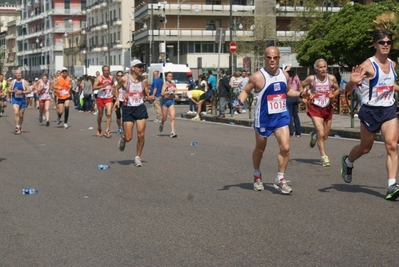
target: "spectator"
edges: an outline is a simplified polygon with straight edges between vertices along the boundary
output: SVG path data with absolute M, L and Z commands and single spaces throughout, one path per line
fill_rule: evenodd
M 207 98 L 206 97 L 206 93 L 202 90 L 191 90 L 191 91 L 187 93 L 187 95 L 190 99 L 197 107 L 197 115 L 191 120 L 196 120 L 200 121 L 201 119 L 201 112 L 202 110 L 206 110 L 206 102 Z
M 159 71 L 154 71 L 153 74 L 153 82 L 152 82 L 150 90 L 149 95 L 155 97 L 155 99 L 153 103 L 157 118 L 153 121 L 156 122 L 161 122 L 162 118 L 161 101 L 162 97 L 161 93 L 163 84 L 163 80 L 159 76 Z
M 231 104 L 235 111 L 234 110 L 234 114 L 238 114 L 241 113 L 241 105 L 238 104 L 238 97 L 240 93 L 239 88 L 241 84 L 240 77 L 241 77 L 241 73 L 238 71 L 236 71 L 230 79 L 229 85 L 230 85 L 231 100 Z
M 93 110 L 92 103 L 92 95 L 93 91 L 92 87 L 93 85 L 89 77 L 90 76 L 85 75 L 81 85 L 83 89 L 83 105 L 82 110 L 86 113 L 90 112 Z
M 230 71 L 228 70 L 226 71 L 226 75 L 224 75 L 224 70 L 220 70 L 220 74 L 223 75 L 219 80 L 218 91 L 219 89 L 219 114 L 216 118 L 225 118 L 225 114 L 226 104 L 227 104 L 229 100 L 230 90 L 229 79 L 230 81 Z
M 297 97 L 291 97 L 287 96 L 287 107 L 289 111 L 290 115 L 290 122 L 289 126 L 290 136 L 294 138 L 294 125 L 295 127 L 295 136 L 297 137 L 301 137 L 301 127 L 300 120 L 298 114 L 298 110 L 299 98 Z M 285 69 L 289 76 L 288 83 L 291 90 L 296 91 L 300 91 L 300 81 L 299 77 L 295 74 L 293 70 L 289 69 L 292 67 L 288 66 Z
M 188 90 L 194 90 L 196 86 L 194 78 L 192 76 L 192 72 L 188 72 L 187 74 L 188 78 L 188 82 L 187 87 Z M 189 98 L 189 111 L 186 113 L 191 114 L 195 114 L 196 112 L 196 107 L 193 102 Z
M 207 92 L 208 88 L 207 89 L 207 84 L 206 79 L 204 75 L 200 75 L 199 78 L 199 89 L 205 92 Z

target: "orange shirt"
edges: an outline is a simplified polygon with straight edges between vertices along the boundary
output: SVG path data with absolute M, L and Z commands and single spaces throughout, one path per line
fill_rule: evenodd
M 56 90 L 56 94 L 58 99 L 62 99 L 61 100 L 70 98 L 70 89 L 71 81 L 69 77 L 67 76 L 65 80 L 62 76 L 61 76 L 57 78 L 57 82 L 56 86 L 58 86 L 62 88 L 62 90 Z

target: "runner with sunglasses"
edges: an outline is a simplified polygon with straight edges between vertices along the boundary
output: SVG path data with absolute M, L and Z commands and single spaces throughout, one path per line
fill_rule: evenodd
M 126 142 L 130 142 L 132 139 L 134 126 L 136 123 L 137 138 L 136 156 L 134 160 L 135 166 L 140 167 L 142 166 L 141 156 L 145 141 L 145 137 L 146 121 L 148 117 L 147 109 L 144 103 L 144 98 L 150 102 L 154 100 L 154 98 L 147 95 L 146 89 L 148 85 L 147 80 L 142 78 L 142 74 L 144 69 L 145 64 L 136 59 L 131 62 L 130 73 L 119 78 L 118 84 L 115 90 L 119 90 L 121 87 L 126 89 L 124 102 L 122 110 L 123 127 L 124 131 L 121 136 L 118 145 L 120 151 L 124 151 Z M 119 108 L 119 101 L 115 101 L 115 108 Z
M 357 115 L 360 120 L 360 144 L 353 147 L 348 155 L 343 155 L 341 159 L 342 163 L 341 176 L 346 183 L 351 183 L 352 177 L 353 163 L 363 155 L 369 153 L 372 148 L 376 134 L 380 131 L 384 141 L 387 153 L 386 165 L 388 182 L 386 200 L 394 200 L 399 197 L 399 186 L 396 182 L 399 164 L 397 143 L 398 139 L 398 124 L 394 94 L 394 91 L 399 91 L 399 86 L 395 84 L 396 76 L 396 63 L 387 57 L 392 47 L 392 32 L 385 30 L 377 30 L 372 34 L 373 46 L 376 51 L 374 56 L 367 59 L 359 66 L 353 67 L 350 79 L 345 88 L 350 93 L 356 85 L 361 81 L 361 85 L 362 104 Z

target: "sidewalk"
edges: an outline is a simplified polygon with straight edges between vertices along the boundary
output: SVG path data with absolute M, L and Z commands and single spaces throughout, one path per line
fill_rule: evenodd
M 332 120 L 332 125 L 330 133 L 330 136 L 338 136 L 343 138 L 360 139 L 360 122 L 358 118 L 354 118 L 354 126 L 355 127 L 351 128 L 351 117 L 348 115 L 341 115 L 334 113 Z M 248 110 L 246 114 L 231 115 L 226 113 L 226 117 L 222 119 L 216 118 L 216 116 L 211 114 L 203 115 L 203 119 L 207 121 L 223 123 L 231 124 L 232 123 L 245 126 L 252 127 L 253 120 L 254 119 L 249 119 Z M 304 111 L 299 114 L 303 134 L 307 134 L 314 130 L 313 124 L 309 116 L 308 117 Z M 184 113 L 182 113 L 180 117 L 189 119 L 193 118 L 195 115 Z M 377 133 L 375 140 L 379 141 L 383 141 L 381 135 Z M 253 109 L 252 111 L 252 118 L 253 118 Z

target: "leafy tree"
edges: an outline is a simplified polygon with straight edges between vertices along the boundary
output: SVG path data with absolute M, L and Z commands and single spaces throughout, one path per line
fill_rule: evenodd
M 323 58 L 330 64 L 338 64 L 344 68 L 350 70 L 353 66 L 358 64 L 374 54 L 374 49 L 371 45 L 370 39 L 371 31 L 375 29 L 374 21 L 378 16 L 388 11 L 398 12 L 399 8 L 397 4 L 387 0 L 367 5 L 354 4 L 354 5 L 347 4 L 338 12 L 334 14 L 326 14 L 325 21 L 319 20 L 314 22 L 307 36 L 300 43 L 300 48 L 297 55 L 298 62 L 303 66 L 310 66 L 319 58 Z

